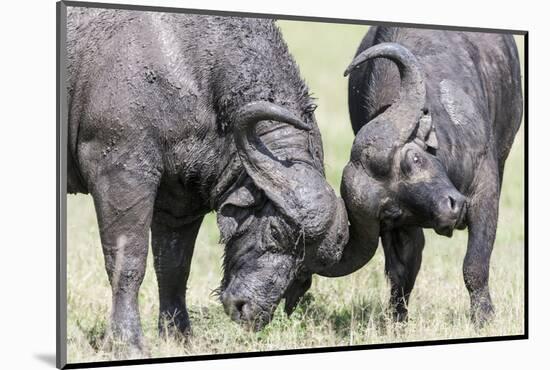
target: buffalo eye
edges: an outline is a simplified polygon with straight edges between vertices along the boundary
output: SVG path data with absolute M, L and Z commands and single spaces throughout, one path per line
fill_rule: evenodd
M 406 152 L 404 160 L 401 161 L 401 168 L 402 172 L 406 174 L 410 174 L 415 168 L 419 168 L 422 166 L 423 160 L 419 153 L 415 151 L 411 150 L 410 150 Z
M 263 249 L 273 252 L 281 249 L 283 244 L 282 236 L 281 231 L 278 226 L 271 222 L 266 223 L 262 239 Z
M 275 225 L 271 224 L 270 227 L 270 231 L 272 239 L 276 242 L 281 242 L 280 237 L 281 239 L 281 236 L 278 229 Z
M 421 166 L 423 162 L 423 160 L 419 153 L 415 151 L 410 151 L 407 153 L 407 157 L 410 162 L 415 166 Z

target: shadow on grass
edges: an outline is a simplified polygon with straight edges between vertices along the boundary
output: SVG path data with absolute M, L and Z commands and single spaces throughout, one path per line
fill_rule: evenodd
M 305 321 L 311 321 L 317 326 L 330 325 L 336 334 L 343 339 L 349 338 L 352 332 L 363 331 L 370 327 L 374 327 L 379 334 L 384 334 L 388 328 L 388 324 L 390 320 L 383 306 L 377 301 L 371 301 L 364 298 L 353 300 L 352 304 L 347 304 L 335 309 L 331 309 L 321 303 L 316 303 L 311 295 L 306 294 L 297 308 L 296 313 Z
M 444 322 L 453 327 L 462 327 L 467 326 L 473 328 L 470 314 L 469 310 L 464 310 L 461 312 L 454 309 L 448 309 L 444 315 Z
M 106 322 L 102 320 L 98 320 L 93 323 L 93 325 L 87 328 L 79 321 L 76 322 L 78 329 L 83 333 L 85 338 L 87 342 L 94 351 L 98 352 L 103 349 L 105 343 L 105 339 L 107 331 L 107 326 Z

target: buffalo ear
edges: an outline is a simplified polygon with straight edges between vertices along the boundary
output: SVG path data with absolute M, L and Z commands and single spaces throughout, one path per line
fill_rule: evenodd
M 398 128 L 385 118 L 383 113 L 362 127 L 357 134 L 352 147 L 352 152 L 351 156 L 353 161 L 360 162 L 364 169 L 371 175 L 376 178 L 387 176 L 390 171 L 395 149 L 395 138 L 399 137 L 399 133 Z
M 420 119 L 418 123 L 417 135 L 416 136 L 423 144 L 422 146 L 426 148 L 438 149 L 438 142 L 436 134 L 435 126 L 434 126 L 431 114 L 426 110 L 423 115 Z
M 253 185 L 252 181 L 247 181 L 245 184 L 233 190 L 222 203 L 218 210 L 217 221 L 221 236 L 221 242 L 225 243 L 241 228 L 245 225 L 247 220 L 252 213 L 251 208 L 259 204 L 262 198 L 261 192 Z
M 285 305 L 284 310 L 288 317 L 293 313 L 301 299 L 311 286 L 312 282 L 312 276 L 310 275 L 302 279 L 298 279 L 293 282 L 287 290 L 285 294 Z

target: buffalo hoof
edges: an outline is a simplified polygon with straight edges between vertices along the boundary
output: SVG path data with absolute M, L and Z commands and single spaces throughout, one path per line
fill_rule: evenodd
M 389 309 L 393 323 L 406 323 L 408 320 L 408 309 L 407 305 L 404 301 L 403 297 L 396 296 L 392 296 L 389 301 Z
M 182 319 L 174 318 L 162 317 L 159 321 L 158 325 L 159 337 L 165 340 L 174 339 L 181 341 L 188 342 L 192 335 L 192 332 L 190 322 L 188 318 Z
M 479 329 L 483 327 L 492 321 L 494 314 L 494 309 L 492 303 L 487 301 L 484 301 L 477 304 L 471 308 L 471 320 L 475 327 Z
M 136 359 L 151 358 L 151 353 L 148 347 L 144 344 L 141 344 L 137 346 L 133 345 L 130 345 L 122 354 L 122 356 L 126 356 L 127 359 Z
M 393 322 L 398 323 L 407 323 L 408 319 L 408 311 L 406 310 L 392 310 L 392 318 Z
M 162 306 L 159 314 L 158 329 L 160 337 L 166 340 L 171 339 L 183 340 L 187 341 L 191 334 L 191 326 L 187 310 L 184 304 L 177 302 L 178 303 Z
M 114 332 L 109 332 L 104 339 L 102 349 L 111 353 L 116 360 L 151 358 L 151 353 L 142 336 L 142 335 L 130 337 L 112 333 Z

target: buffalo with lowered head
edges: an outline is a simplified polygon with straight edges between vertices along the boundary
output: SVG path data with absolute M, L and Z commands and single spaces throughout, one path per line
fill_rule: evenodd
M 257 331 L 269 322 L 276 306 L 285 297 L 288 313 L 310 285 L 309 274 L 322 270 L 339 260 L 348 238 L 348 222 L 344 205 L 325 180 L 321 138 L 314 116 L 315 106 L 274 21 L 270 20 L 130 11 L 69 8 L 67 37 L 69 130 L 68 151 L 68 193 L 90 193 L 94 200 L 108 277 L 112 287 L 112 310 L 109 334 L 138 353 L 144 350 L 138 305 L 138 291 L 144 277 L 150 229 L 160 300 L 159 330 L 189 333 L 190 326 L 185 299 L 187 282 L 196 237 L 205 214 L 215 209 L 225 251 L 223 280 L 218 293 L 226 312 L 234 320 Z
M 481 325 L 493 315 L 493 307 L 488 285 L 490 258 L 497 226 L 499 198 L 505 162 L 522 119 L 522 100 L 520 66 L 514 38 L 510 35 L 379 27 L 372 27 L 366 35 L 345 75 L 349 74 L 349 109 L 355 137 L 350 160 L 343 173 L 341 192 L 347 207 L 350 224 L 350 241 L 340 262 L 321 274 L 328 276 L 341 276 L 357 270 L 371 259 L 381 239 L 385 256 L 385 269 L 391 283 L 390 305 L 397 320 L 406 319 L 408 300 L 421 264 L 424 236 L 422 228 L 433 228 L 439 234 L 451 237 L 454 229 L 468 228 L 468 244 L 463 266 L 464 280 L 471 299 L 471 312 L 474 323 Z

